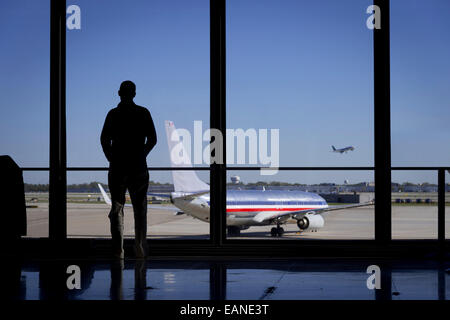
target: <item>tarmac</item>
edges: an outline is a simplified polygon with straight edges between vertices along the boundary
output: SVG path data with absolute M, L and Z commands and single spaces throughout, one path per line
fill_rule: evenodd
M 271 226 L 263 226 L 251 227 L 246 230 L 242 230 L 240 236 L 233 236 L 232 239 L 275 239 L 280 240 L 325 239 L 341 240 L 364 239 L 374 239 L 374 206 L 333 211 L 324 214 L 325 226 L 316 232 L 306 231 L 300 233 L 295 221 L 291 221 L 283 226 L 285 232 L 283 237 L 272 238 L 270 234 Z M 392 205 L 392 239 L 437 239 L 437 206 L 419 205 Z M 148 210 L 148 238 L 153 239 L 171 239 L 175 240 L 198 239 L 208 239 L 210 225 L 206 223 L 186 215 L 175 216 L 172 212 L 153 208 Z M 67 225 L 68 237 L 77 238 L 110 238 L 108 212 L 110 207 L 103 203 L 91 202 L 93 203 L 67 203 Z M 27 237 L 48 237 L 48 203 L 37 203 L 37 208 L 27 208 Z M 124 231 L 126 237 L 134 237 L 134 222 L 132 208 L 126 207 L 125 212 L 125 222 Z M 450 209 L 446 208 L 446 237 L 450 239 Z

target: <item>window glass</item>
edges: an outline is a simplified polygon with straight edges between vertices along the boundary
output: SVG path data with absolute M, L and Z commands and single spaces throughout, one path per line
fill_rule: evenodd
M 127 1 L 119 0 L 79 1 L 71 3 L 79 7 L 81 14 L 80 29 L 67 30 L 67 147 L 69 167 L 104 167 L 109 166 L 100 144 L 100 136 L 107 113 L 119 103 L 118 89 L 122 81 L 131 79 L 136 85 L 136 96 L 133 102 L 150 110 L 155 125 L 158 142 L 147 158 L 148 167 L 171 166 L 166 134 L 165 121 L 170 120 L 177 129 L 185 129 L 192 135 L 190 147 L 194 145 L 194 125 L 200 122 L 203 132 L 209 128 L 209 63 L 209 0 L 185 1 L 179 0 L 161 1 Z M 69 208 L 68 229 L 72 235 L 89 234 L 93 236 L 102 236 L 108 233 L 107 206 L 101 200 L 103 210 L 91 208 L 91 204 L 83 204 L 83 208 L 77 207 L 78 213 L 73 213 Z M 192 217 L 187 215 L 174 216 L 172 211 L 166 211 L 164 217 L 156 217 L 149 208 L 149 236 L 175 237 L 195 233 L 196 225 L 191 226 Z M 101 182 L 108 192 L 106 173 L 92 171 L 78 172 L 68 174 L 68 185 Z M 150 171 L 150 193 L 156 182 L 174 185 L 171 173 Z M 175 220 L 184 221 L 169 231 L 153 228 L 158 221 Z M 94 221 L 92 231 L 80 228 L 72 214 L 84 224 Z M 200 230 L 196 236 L 209 237 L 209 224 L 205 222 L 206 235 Z M 209 184 L 209 175 L 201 173 L 200 177 Z M 163 190 L 167 197 L 173 190 L 173 186 Z M 126 209 L 125 216 L 133 219 L 131 210 Z M 199 163 L 192 161 L 193 165 L 205 166 L 204 162 Z M 187 152 L 193 155 L 193 150 L 187 146 Z M 98 196 L 100 190 L 90 191 Z M 99 214 L 99 219 L 95 217 L 94 211 Z M 73 196 L 69 190 L 68 199 Z M 147 199 L 153 200 L 150 194 Z
M 0 92 L 1 96 L 0 109 L 0 154 L 11 156 L 20 167 L 49 167 L 49 83 L 50 64 L 50 6 L 48 0 L 29 1 L 2 1 L 0 13 L 0 38 L 2 42 L 2 48 L 0 52 Z M 25 185 L 25 194 L 27 205 L 27 236 L 34 237 L 48 237 L 48 184 L 49 180 L 47 171 L 27 171 L 23 173 Z
M 366 27 L 367 11 L 372 1 L 316 1 L 230 0 L 226 2 L 227 54 L 227 163 L 230 169 L 234 166 L 260 166 L 265 167 L 292 166 L 373 166 L 373 32 Z M 349 184 L 361 183 L 373 186 L 373 172 L 347 171 L 338 172 L 322 171 L 285 171 L 272 174 L 256 171 L 228 171 L 228 179 L 236 175 L 246 184 L 257 183 L 260 192 L 262 187 L 285 186 L 298 190 L 303 186 L 312 191 L 312 186 L 332 183 L 344 187 L 347 180 Z M 314 238 L 373 238 L 373 208 L 366 208 L 367 214 L 356 215 L 347 222 L 349 215 L 337 213 L 332 217 L 338 217 L 334 231 L 313 233 L 307 235 Z M 269 208 L 260 208 L 255 204 L 249 204 L 247 220 L 255 219 L 275 223 L 269 216 Z M 242 235 L 270 237 L 270 227 L 260 227 L 261 233 L 242 227 Z M 335 193 L 343 198 L 346 192 L 320 188 L 313 193 Z M 240 190 L 231 190 L 229 185 L 228 198 L 239 197 Z M 298 231 L 296 224 L 287 224 L 288 230 L 292 226 L 292 234 Z M 282 203 L 277 210 L 284 210 L 287 204 Z M 235 216 L 228 207 L 227 217 Z M 304 205 L 316 206 L 306 199 Z M 338 228 L 341 222 L 346 228 Z

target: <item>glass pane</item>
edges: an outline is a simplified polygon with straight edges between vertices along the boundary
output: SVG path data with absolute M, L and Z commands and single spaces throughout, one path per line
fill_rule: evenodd
M 209 127 L 210 90 L 209 53 L 209 0 L 187 1 L 176 0 L 164 1 L 134 1 L 132 6 L 128 1 L 116 0 L 83 1 L 79 0 L 72 3 L 81 9 L 81 28 L 67 31 L 67 132 L 68 166 L 98 166 L 105 167 L 109 166 L 100 143 L 100 136 L 108 113 L 120 103 L 118 91 L 123 80 L 132 80 L 136 86 L 135 103 L 149 109 L 155 126 L 158 142 L 147 158 L 148 167 L 163 166 L 168 168 L 172 165 L 166 134 L 166 120 L 170 120 L 173 126 L 189 133 L 191 140 L 188 146 L 185 135 L 180 138 L 186 146 L 188 153 L 193 156 L 190 163 L 195 166 L 204 166 L 203 157 L 195 157 L 193 146 L 199 141 L 203 144 L 202 136 Z M 149 237 L 176 238 L 181 236 L 209 238 L 209 223 L 199 229 L 187 223 L 186 215 L 173 216 L 173 212 L 156 212 L 149 209 L 148 222 Z M 108 191 L 106 173 L 78 172 L 69 175 L 67 184 L 84 183 L 100 181 Z M 96 222 L 99 226 L 90 234 L 99 236 L 109 234 L 107 216 L 99 212 L 102 218 Z M 151 172 L 149 180 L 173 184 L 170 172 Z M 89 235 L 84 228 L 77 228 L 77 222 L 69 217 L 68 228 L 72 235 Z M 173 230 L 159 225 L 175 220 L 183 222 Z M 82 225 L 96 218 L 88 213 L 78 217 Z M 131 208 L 125 208 L 126 224 L 132 225 L 133 219 Z M 200 174 L 200 178 L 209 183 L 209 175 Z M 201 126 L 199 138 L 194 132 Z M 171 190 L 164 190 L 168 196 L 173 190 L 173 185 Z M 119 124 L 123 123 L 122 118 L 117 120 Z M 203 191 L 210 188 L 207 183 Z M 188 192 L 193 190 L 189 189 L 179 191 Z M 125 159 L 128 153 L 122 152 Z
M 371 1 L 294 1 L 252 0 L 246 1 L 228 0 L 227 6 L 227 163 L 231 170 L 234 165 L 271 167 L 290 166 L 373 166 L 373 32 L 366 27 L 365 12 Z M 244 238 L 271 238 L 272 232 L 276 237 L 277 229 L 273 226 L 253 226 L 246 230 L 248 225 L 256 224 L 254 219 L 277 224 L 271 215 L 279 199 L 274 202 L 261 191 L 262 185 L 268 189 L 281 186 L 298 191 L 324 183 L 332 183 L 344 188 L 344 181 L 348 180 L 354 183 L 373 181 L 372 173 L 348 172 L 278 172 L 273 175 L 260 171 L 238 172 L 228 171 L 228 177 L 241 174 L 246 188 L 259 181 L 260 194 L 254 196 L 248 191 L 236 190 L 245 195 L 234 195 L 234 191 L 228 190 L 228 201 L 241 201 L 246 210 L 227 206 L 228 234 L 239 234 Z M 283 238 L 300 239 L 374 239 L 373 208 L 346 210 L 349 214 L 342 213 L 330 214 L 325 220 L 325 227 L 316 233 L 307 231 L 298 235 L 300 219 L 287 221 Z M 337 193 L 339 198 L 341 191 L 319 189 L 313 193 Z M 248 219 L 242 226 L 232 225 L 232 219 Z M 302 208 L 313 199 L 301 201 L 299 195 L 289 202 L 302 202 Z M 282 202 L 278 211 L 288 210 Z M 317 225 L 321 225 L 320 215 L 315 217 Z M 334 202 L 334 194 L 324 200 Z M 265 206 L 264 200 L 275 204 Z M 290 197 L 289 193 L 277 196 Z
M 392 143 L 392 166 L 447 166 L 450 158 L 450 149 L 442 146 L 448 145 L 450 109 L 447 104 L 450 99 L 450 93 L 448 89 L 450 84 L 450 45 L 448 41 L 442 41 L 450 36 L 450 21 L 447 16 L 450 11 L 450 2 L 446 0 L 433 0 L 429 1 L 411 0 L 397 0 L 391 2 L 391 85 Z
M 49 167 L 49 103 L 50 7 L 49 0 L 3 1 L 0 12 L 0 38 L 2 42 L 2 48 L 0 52 L 0 92 L 1 96 L 0 115 L 0 154 L 11 156 L 20 167 Z M 26 184 L 27 218 L 27 236 L 34 237 L 48 237 L 48 187 L 38 188 L 38 184 L 48 184 L 48 172 L 27 172 L 22 175 Z
M 251 131 L 247 140 L 256 140 L 261 137 L 260 129 L 279 130 L 279 138 L 271 145 L 272 161 L 266 161 L 260 145 L 248 147 L 243 155 L 249 157 L 244 161 L 240 161 L 234 146 L 227 145 L 227 164 L 276 166 L 278 161 L 280 166 L 373 166 L 373 32 L 366 27 L 365 12 L 372 1 L 335 1 L 331 0 L 311 1 L 284 0 L 280 1 L 268 0 L 228 0 L 227 6 L 227 127 L 231 130 L 256 131 L 256 138 Z M 234 158 L 229 156 L 234 150 Z
M 110 227 L 110 223 L 108 217 L 110 206 L 106 204 L 100 192 L 98 185 L 100 182 L 103 186 L 107 185 L 107 172 L 80 172 L 69 172 L 67 177 L 69 182 L 67 188 L 67 233 L 68 237 L 95 237 L 100 238 L 107 237 L 111 238 Z M 133 214 L 129 215 L 125 214 L 125 226 L 128 226 L 129 222 L 128 220 L 133 218 Z M 129 235 L 126 231 L 125 236 Z M 134 236 L 134 232 L 131 234 Z M 124 230 L 127 231 L 126 227 Z
M 438 226 L 437 223 L 437 215 L 438 211 L 437 206 L 438 196 L 437 175 L 437 171 L 407 171 L 393 170 L 392 175 L 392 239 L 437 239 Z
M 152 239 L 177 240 L 200 239 L 209 239 L 209 194 L 202 195 L 195 199 L 186 207 L 175 197 L 171 171 L 150 171 L 150 179 L 147 197 L 147 238 Z M 68 223 L 68 236 L 77 238 L 84 237 L 111 238 L 110 221 L 108 217 L 111 207 L 107 202 L 111 197 L 108 186 L 108 176 L 106 172 L 90 172 L 86 173 L 80 172 L 69 172 L 68 177 L 73 183 L 68 185 L 67 201 Z M 127 191 L 124 212 L 124 238 L 134 238 L 135 233 L 134 216 L 130 195 Z M 209 171 L 196 171 L 197 176 L 203 181 L 209 181 Z M 99 183 L 106 192 L 106 197 L 102 196 Z M 90 176 L 88 180 L 84 180 L 86 176 Z
M 44 172 L 40 171 L 38 172 L 24 171 L 23 175 L 25 183 L 24 189 L 25 193 L 26 208 L 27 216 L 27 237 L 48 237 L 48 226 L 49 222 L 48 217 L 49 182 L 49 175 L 47 171 Z
M 133 102 L 147 108 L 151 113 L 158 137 L 158 142 L 147 159 L 149 166 L 170 166 L 165 135 L 164 120 L 172 120 L 178 128 L 186 128 L 192 130 L 195 120 L 201 121 L 204 129 L 209 127 L 209 0 L 189 1 L 173 0 L 133 1 L 133 5 L 123 0 L 112 0 L 82 1 L 78 0 L 71 3 L 79 6 L 81 13 L 81 29 L 67 30 L 67 130 L 68 166 L 108 166 L 100 144 L 100 135 L 107 113 L 121 102 L 117 92 L 122 81 L 131 79 L 136 85 L 136 96 Z
M 228 239 L 286 239 L 290 240 L 315 239 L 374 239 L 374 206 L 370 204 L 374 197 L 373 171 L 280 171 L 275 175 L 262 178 L 258 171 L 238 171 L 228 170 L 227 203 L 227 229 Z M 277 221 L 281 230 L 277 229 Z

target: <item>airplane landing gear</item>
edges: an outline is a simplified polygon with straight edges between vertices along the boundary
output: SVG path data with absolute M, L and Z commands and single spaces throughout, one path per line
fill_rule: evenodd
M 278 227 L 273 227 L 271 230 L 271 236 L 274 237 L 278 237 L 276 236 L 281 237 L 284 233 L 284 229 L 278 225 L 276 226 Z

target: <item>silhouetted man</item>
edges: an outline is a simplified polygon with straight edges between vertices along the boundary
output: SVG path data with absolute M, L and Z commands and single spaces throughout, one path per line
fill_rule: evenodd
M 121 101 L 116 108 L 111 109 L 106 118 L 101 135 L 101 142 L 104 153 L 110 163 L 108 175 L 108 181 L 112 202 L 112 206 L 109 216 L 111 229 L 113 253 L 115 257 L 123 259 L 124 255 L 123 248 L 123 209 L 125 202 L 125 193 L 128 188 L 133 207 L 135 226 L 135 242 L 136 256 L 140 258 L 145 257 L 147 252 L 147 192 L 149 180 L 146 158 L 149 153 L 156 144 L 157 138 L 153 121 L 150 112 L 145 108 L 137 105 L 133 102 L 136 92 L 136 85 L 130 81 L 123 81 L 120 87 L 119 94 Z

